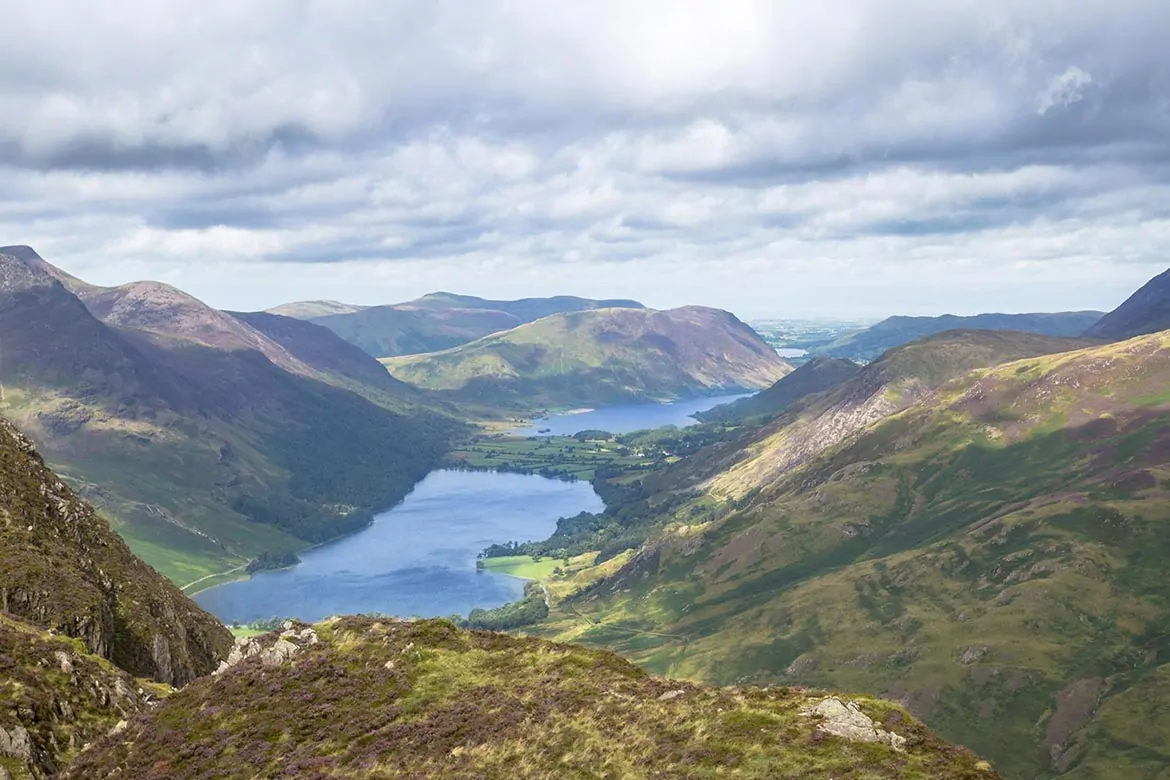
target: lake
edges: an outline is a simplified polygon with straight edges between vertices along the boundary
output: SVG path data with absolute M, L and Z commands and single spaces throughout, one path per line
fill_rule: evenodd
M 511 434 L 523 436 L 548 435 L 571 435 L 584 430 L 601 430 L 616 434 L 671 425 L 685 427 L 699 422 L 690 415 L 751 395 L 751 392 L 729 395 L 686 399 L 669 403 L 646 403 L 617 405 L 574 413 L 557 414 L 536 420 L 531 424 L 512 430 Z
M 509 576 L 475 569 L 476 555 L 491 543 L 546 539 L 555 529 L 556 519 L 584 511 L 601 512 L 605 506 L 589 484 L 516 474 L 443 470 L 430 473 L 398 506 L 378 515 L 370 526 L 350 536 L 300 554 L 303 562 L 294 568 L 259 573 L 248 580 L 228 583 L 196 594 L 193 599 L 226 623 L 246 623 L 276 617 L 295 617 L 312 622 L 332 615 L 377 612 L 404 617 L 466 615 L 471 609 L 495 607 L 523 596 L 523 581 Z

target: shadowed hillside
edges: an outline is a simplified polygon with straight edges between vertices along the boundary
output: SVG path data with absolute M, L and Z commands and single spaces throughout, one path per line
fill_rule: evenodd
M 259 553 L 291 551 L 362 527 L 374 511 L 398 501 L 440 459 L 459 424 L 424 407 L 418 392 L 375 373 L 320 341 L 342 342 L 324 331 L 299 340 L 280 334 L 298 354 L 244 322 L 165 285 L 142 283 L 115 288 L 96 288 L 62 273 L 25 248 L 14 254 L 0 254 L 0 372 L 6 413 L 31 437 L 76 490 L 101 508 L 142 556 L 180 583 L 205 581 L 206 575 L 240 569 Z M 79 299 L 60 280 L 86 298 Z
M 816 354 L 867 362 L 875 359 L 888 350 L 949 330 L 987 330 L 1023 332 L 1062 337 L 1079 337 L 1102 317 L 1102 311 L 1013 314 L 988 313 L 971 316 L 944 315 L 933 317 L 894 316 L 824 346 L 813 349 Z
M 1115 341 L 1170 329 L 1170 269 L 1149 281 L 1116 309 L 1103 317 L 1085 332 L 1085 336 Z
M 775 416 L 807 396 L 826 391 L 844 383 L 857 374 L 862 368 L 846 359 L 815 357 L 779 380 L 773 385 L 750 397 L 737 400 L 697 414 L 697 418 L 705 422 L 740 422 L 755 418 L 766 418 Z

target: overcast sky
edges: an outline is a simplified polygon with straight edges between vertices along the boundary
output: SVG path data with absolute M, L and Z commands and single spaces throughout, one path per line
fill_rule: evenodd
M 745 317 L 1045 310 L 1111 307 L 1170 262 L 1170 6 L 1166 0 L 709 0 L 144 0 L 0 2 L 0 243 L 31 243 L 48 260 L 97 284 L 149 278 L 171 282 L 222 308 L 256 309 L 295 299 L 332 298 L 358 303 L 392 303 L 438 289 L 496 297 L 555 294 L 636 297 L 658 308 L 695 302 L 727 308 Z

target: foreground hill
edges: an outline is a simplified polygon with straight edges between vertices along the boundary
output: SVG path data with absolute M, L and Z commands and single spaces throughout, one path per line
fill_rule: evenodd
M 1103 317 L 1085 332 L 1087 337 L 1116 341 L 1170 329 L 1170 269 L 1150 280 L 1116 309 Z
M 551 406 L 589 405 L 644 400 L 656 400 L 767 387 L 792 369 L 753 330 L 725 311 L 701 307 L 687 307 L 665 311 L 642 309 L 606 309 L 555 315 L 442 352 L 383 360 L 394 376 L 422 388 L 447 391 L 452 397 L 529 409 Z
M 806 414 L 779 418 L 764 438 L 746 439 L 740 452 L 720 456 L 731 466 L 706 482 L 705 493 L 673 512 L 674 525 L 610 577 L 554 608 L 553 630 L 562 638 L 606 644 L 656 671 L 719 683 L 747 681 L 841 686 L 897 698 L 944 736 L 961 740 L 988 757 L 1010 778 L 1161 778 L 1170 762 L 1170 723 L 1163 705 L 1170 690 L 1170 586 L 1164 572 L 1170 544 L 1165 522 L 1170 501 L 1170 334 L 1161 333 L 1120 343 L 1016 360 L 967 374 L 903 407 L 894 406 L 839 438 L 830 423 L 816 448 Z M 693 510 L 732 497 L 712 522 L 695 525 Z
M 7 421 L 0 418 L 0 570 L 0 611 L 81 639 L 89 653 L 109 659 L 131 673 L 179 686 L 213 670 L 231 646 L 231 636 L 216 619 L 201 610 L 172 584 L 133 555 L 117 534 L 46 467 L 31 443 Z
M 419 410 L 418 392 L 358 368 L 355 359 L 276 334 L 292 347 L 167 285 L 140 283 L 114 288 L 93 287 L 54 268 L 26 247 L 0 253 L 0 331 L 5 335 L 0 370 L 6 414 L 37 442 L 46 456 L 74 487 L 102 508 L 139 553 L 178 582 L 188 583 L 216 572 L 240 568 L 259 553 L 294 550 L 359 527 L 375 510 L 399 500 L 438 460 L 458 426 L 446 418 Z M 338 343 L 332 335 L 320 330 L 316 337 Z
M 453 347 L 554 314 L 603 308 L 643 308 L 639 302 L 627 300 L 596 300 L 567 296 L 500 301 L 440 292 L 427 295 L 413 301 L 394 305 L 363 307 L 347 312 L 336 312 L 312 317 L 312 321 L 329 328 L 374 357 L 388 357 L 437 351 Z
M 696 417 L 705 422 L 733 422 L 761 418 L 773 417 L 806 397 L 837 387 L 855 376 L 862 368 L 851 361 L 835 358 L 815 357 L 780 379 L 773 385 L 754 395 L 698 413 Z
M 200 680 L 130 721 L 127 728 L 82 753 L 63 777 L 205 778 L 306 777 L 561 778 L 565 777 L 698 778 L 725 776 L 774 779 L 820 777 L 993 780 L 999 776 L 969 753 L 936 740 L 899 706 L 860 696 L 855 702 L 804 689 L 717 689 L 654 677 L 609 653 L 489 633 L 460 631 L 444 621 L 407 622 L 340 617 L 313 627 L 292 623 L 279 639 L 272 635 L 240 646 L 240 661 L 220 675 Z
M 872 361 L 889 349 L 923 339 L 934 334 L 950 330 L 998 330 L 1024 332 L 1063 337 L 1079 337 L 1103 316 L 1101 311 L 1011 314 L 990 313 L 971 316 L 944 315 L 935 317 L 894 316 L 814 350 L 816 354 L 859 361 Z
M 169 692 L 169 687 L 134 678 L 103 659 L 88 653 L 78 642 L 0 613 L 0 740 L 0 776 L 8 780 L 42 779 L 51 777 L 66 766 L 84 747 L 109 733 L 122 721 L 149 707 L 153 697 Z

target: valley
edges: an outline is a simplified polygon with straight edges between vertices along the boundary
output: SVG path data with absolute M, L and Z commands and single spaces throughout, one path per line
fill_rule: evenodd
M 90 341 L 86 351 L 18 329 L 4 371 L 6 412 L 28 428 L 69 482 L 111 516 L 127 542 L 211 615 L 258 640 L 283 619 L 326 632 L 337 614 L 448 620 L 459 628 L 500 630 L 614 650 L 652 673 L 710 684 L 847 688 L 899 702 L 941 734 L 986 756 L 1008 778 L 1110 777 L 1114 763 L 1141 773 L 1162 763 L 1151 736 L 1132 753 L 1115 741 L 1165 670 L 1161 516 L 1170 501 L 1162 492 L 1168 342 L 1163 331 L 1122 340 L 997 329 L 944 330 L 854 361 L 812 352 L 795 370 L 733 315 L 697 307 L 663 311 L 567 298 L 516 302 L 478 300 L 484 311 L 545 315 L 440 351 L 380 358 L 303 316 L 350 317 L 373 309 L 320 304 L 293 306 L 296 314 L 218 312 L 174 289 L 145 282 L 109 289 L 87 285 L 19 247 L 0 252 L 6 323 L 21 323 L 35 301 Z M 82 366 L 74 383 L 35 360 L 47 344 Z M 171 498 L 203 491 L 208 519 Z M 431 304 L 446 315 L 470 301 L 441 293 Z M 157 657 L 129 670 L 139 675 L 170 662 Z M 216 457 L 165 454 L 218 446 Z M 1142 317 L 1132 302 L 1123 308 L 1127 329 Z

